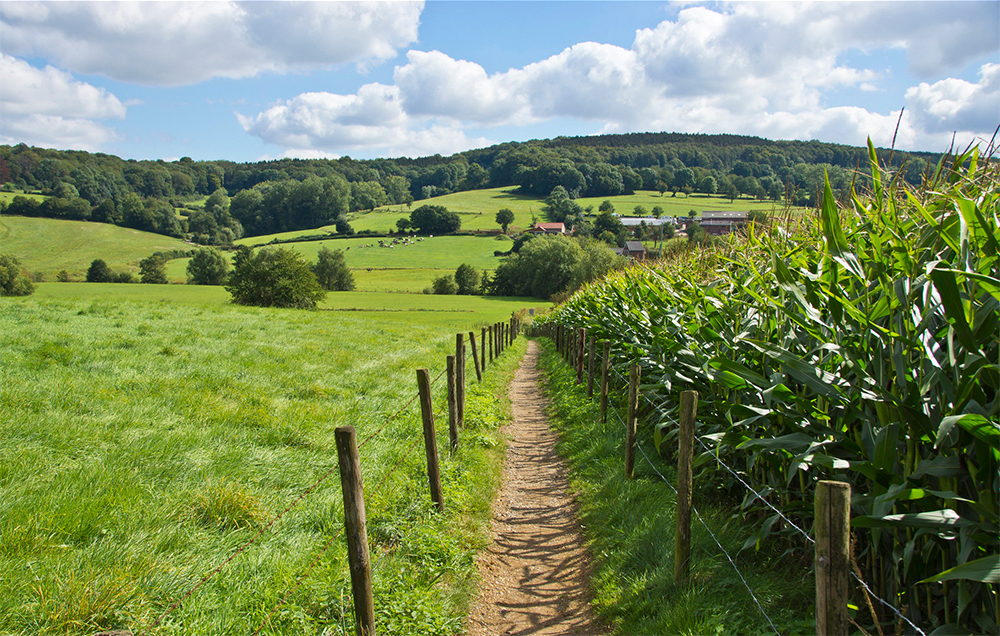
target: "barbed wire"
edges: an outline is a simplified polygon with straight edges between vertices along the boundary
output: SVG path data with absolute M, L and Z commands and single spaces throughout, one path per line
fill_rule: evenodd
M 761 493 L 757 491 L 749 484 L 733 469 L 721 460 L 716 450 L 707 446 L 700 436 L 694 437 L 706 451 L 712 454 L 718 464 L 724 468 L 745 487 L 783 520 L 796 530 L 811 544 L 815 545 L 815 541 L 806 531 L 801 528 L 768 501 Z M 865 582 L 852 571 L 851 576 L 862 585 L 866 592 L 892 611 L 895 615 L 923 636 L 927 636 L 925 632 L 904 615 L 891 603 L 875 594 Z M 638 393 L 649 405 L 666 419 L 679 427 L 679 422 L 646 395 Z M 619 378 L 624 380 L 624 376 L 612 366 L 610 367 Z
M 345 529 L 341 528 L 339 532 L 329 538 L 324 544 L 314 559 L 296 580 L 294 585 L 290 588 L 276 605 L 272 608 L 263 621 L 251 635 L 255 636 L 260 633 L 267 625 L 275 613 L 286 604 L 288 600 L 301 586 L 318 564 L 334 540 L 338 539 L 344 535 Z M 403 455 L 393 465 L 390 469 L 370 491 L 374 492 L 379 491 L 401 464 L 408 459 L 422 438 L 416 436 Z
M 198 583 L 172 604 L 165 611 L 159 615 L 152 625 L 140 632 L 140 636 L 147 634 L 161 624 L 164 619 L 180 606 L 198 590 L 238 556 L 258 541 L 266 531 L 310 494 L 338 468 L 338 464 L 335 463 L 287 506 L 234 552 L 211 571 L 200 579 Z M 358 445 L 359 450 L 368 442 L 383 432 L 387 425 L 408 409 L 419 396 L 419 392 L 395 413 L 387 418 L 377 430 L 362 440 Z M 431 386 L 445 374 L 446 368 L 432 381 Z

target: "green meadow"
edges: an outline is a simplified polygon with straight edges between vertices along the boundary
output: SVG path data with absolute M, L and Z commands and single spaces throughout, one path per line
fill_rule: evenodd
M 435 382 L 434 395 L 447 513 L 432 512 L 426 485 L 419 413 L 413 402 L 416 368 L 426 367 L 437 378 L 454 348 L 454 334 L 504 319 L 526 305 L 520 300 L 354 293 L 330 294 L 322 312 L 229 306 L 224 290 L 209 287 L 42 283 L 33 297 L 0 299 L 0 572 L 0 634 L 78 634 L 118 628 L 149 634 L 252 633 L 354 633 L 333 432 L 336 426 L 353 425 L 358 431 L 365 488 L 380 633 L 450 634 L 460 632 L 467 599 L 475 583 L 474 550 L 482 545 L 502 445 L 497 430 L 505 415 L 502 397 L 522 349 L 514 347 L 490 369 L 482 386 L 475 382 L 470 360 L 467 422 L 458 453 L 448 453 L 443 379 Z M 187 596 L 218 565 L 219 573 Z
M 0 215 L 0 251 L 17 257 L 29 271 L 42 274 L 46 280 L 54 280 L 59 271 L 66 270 L 73 279 L 83 280 L 90 263 L 100 257 L 114 270 L 138 272 L 138 261 L 158 251 L 187 250 L 193 247 L 181 240 L 161 235 L 100 223 Z

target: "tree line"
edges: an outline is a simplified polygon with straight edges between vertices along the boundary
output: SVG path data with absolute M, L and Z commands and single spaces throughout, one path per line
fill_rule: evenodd
M 835 189 L 846 189 L 859 178 L 854 169 L 867 161 L 867 149 L 815 141 L 771 141 L 749 136 L 640 133 L 506 143 L 443 157 L 376 159 L 290 159 L 245 163 L 226 161 L 195 161 L 187 157 L 171 162 L 126 160 L 106 154 L 36 148 L 21 144 L 0 146 L 0 187 L 49 195 L 43 203 L 24 197 L 7 206 L 6 213 L 104 222 L 175 236 L 190 235 L 203 244 L 225 244 L 237 237 L 306 229 L 339 222 L 347 234 L 346 214 L 387 205 L 404 205 L 448 193 L 490 187 L 516 187 L 521 193 L 546 198 L 559 186 L 569 198 L 623 195 L 639 190 L 658 190 L 675 196 L 696 193 L 788 201 L 796 205 L 813 205 L 826 172 Z M 878 150 L 880 160 L 897 170 L 902 178 L 915 185 L 938 160 L 939 154 Z M 195 200 L 218 195 L 211 209 L 190 205 Z

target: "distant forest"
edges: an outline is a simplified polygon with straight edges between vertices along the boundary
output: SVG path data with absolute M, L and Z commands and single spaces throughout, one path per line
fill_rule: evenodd
M 340 232 L 351 233 L 346 214 L 390 204 L 405 204 L 458 191 L 497 187 L 517 187 L 521 193 L 545 198 L 559 185 L 573 198 L 630 194 L 637 190 L 716 194 L 730 198 L 749 197 L 814 206 L 826 172 L 834 189 L 843 192 L 863 177 L 854 169 L 867 163 L 867 149 L 815 141 L 773 141 L 751 136 L 666 133 L 634 133 L 506 143 L 448 156 L 362 160 L 287 159 L 249 163 L 225 161 L 196 161 L 186 157 L 174 162 L 125 160 L 108 154 L 42 149 L 21 144 L 0 146 L 0 188 L 49 194 L 45 202 L 18 196 L 3 210 L 6 214 L 98 221 L 179 237 L 188 236 L 203 244 L 228 244 L 237 238 L 337 224 Z M 941 154 L 879 150 L 880 161 L 901 172 L 905 180 L 916 185 L 940 158 Z M 203 207 L 185 204 L 210 196 Z

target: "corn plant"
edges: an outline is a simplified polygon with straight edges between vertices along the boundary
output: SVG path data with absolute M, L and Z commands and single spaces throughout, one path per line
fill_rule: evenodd
M 916 626 L 1000 633 L 1000 551 L 1000 397 L 1000 199 L 997 163 L 973 149 L 944 158 L 920 189 L 914 191 L 881 167 L 870 142 L 871 171 L 864 193 L 852 190 L 845 203 L 838 205 L 828 182 L 821 206 L 811 218 L 789 218 L 768 229 L 753 228 L 721 249 L 688 252 L 662 264 L 616 273 L 585 288 L 552 315 L 551 320 L 587 328 L 599 338 L 611 340 L 617 365 L 642 364 L 645 393 L 661 406 L 650 430 L 661 452 L 669 454 L 676 394 L 689 387 L 699 392 L 699 436 L 706 448 L 697 461 L 704 477 L 742 494 L 742 512 L 759 520 L 759 530 L 746 547 L 780 540 L 791 549 L 805 549 L 804 541 L 782 515 L 807 528 L 811 522 L 813 484 L 823 478 L 852 484 L 853 552 L 858 577 Z M 858 591 L 858 622 L 897 631 L 906 624 Z M 716 462 L 722 461 L 755 487 L 749 492 Z

